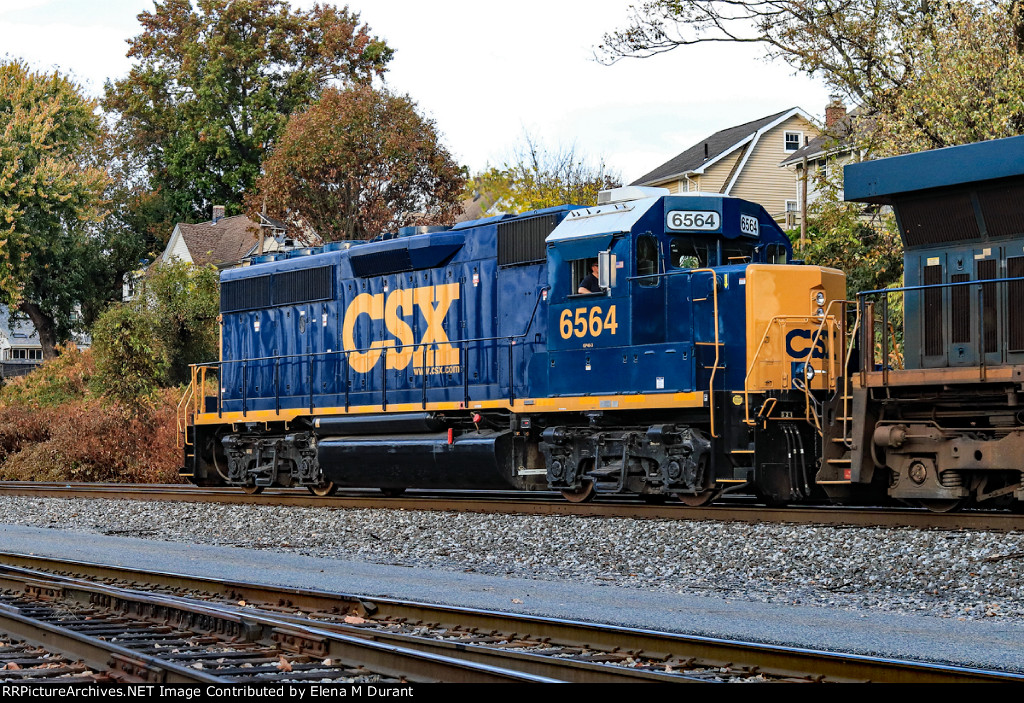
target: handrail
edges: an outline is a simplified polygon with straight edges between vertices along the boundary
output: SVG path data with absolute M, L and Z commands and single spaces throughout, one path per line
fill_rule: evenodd
M 833 304 L 845 305 L 853 301 L 842 299 L 835 299 L 829 302 L 822 316 L 808 315 L 776 315 L 769 319 L 764 329 L 760 343 L 751 358 L 744 380 L 744 398 L 745 424 L 752 424 L 749 401 L 751 392 L 749 388 L 750 381 L 755 365 L 759 362 L 761 353 L 770 337 L 771 328 L 777 324 L 782 324 L 792 321 L 817 322 L 818 326 L 811 338 L 808 353 L 808 362 L 804 367 L 804 379 L 803 388 L 807 403 L 805 410 L 805 417 L 809 422 L 813 416 L 817 430 L 821 435 L 821 427 L 816 415 L 810 412 L 810 389 L 807 376 L 812 352 L 826 327 L 841 334 L 844 329 L 831 312 Z M 830 333 L 828 337 L 828 366 L 827 372 L 830 385 L 835 382 L 837 360 L 836 360 L 834 335 Z
M 180 448 L 191 445 L 188 441 L 186 430 L 188 422 L 188 410 L 189 404 L 194 393 L 194 378 L 193 382 L 189 384 L 178 403 L 176 409 L 176 424 L 177 432 L 176 447 Z M 183 405 L 185 409 L 183 414 L 182 410 Z
M 718 282 L 716 269 L 707 268 L 689 270 L 689 274 L 704 273 L 712 273 L 713 308 L 715 337 L 714 345 L 715 349 L 715 358 L 709 380 L 709 393 L 708 397 L 709 407 L 711 437 L 716 438 L 720 437 L 715 432 L 715 420 L 713 386 L 716 373 L 719 365 L 721 344 L 720 339 L 718 304 Z M 696 367 L 696 358 L 694 365 Z
M 388 347 L 376 347 L 372 345 L 360 348 L 273 355 L 261 357 L 222 360 L 191 364 L 192 380 L 185 394 L 195 400 L 196 412 L 198 412 L 198 394 L 195 390 L 197 375 L 200 369 L 203 398 L 205 394 L 206 370 L 213 369 L 219 372 L 230 364 L 243 364 L 243 370 L 252 362 L 275 362 L 275 404 L 279 415 L 280 412 L 279 383 L 277 370 L 282 359 L 301 363 L 308 360 L 311 366 L 310 375 L 309 401 L 311 410 L 313 406 L 312 361 L 315 357 L 345 356 L 342 360 L 345 365 L 347 379 L 350 366 L 346 357 L 351 354 L 381 351 L 383 358 L 383 371 L 386 375 L 386 362 Z M 468 371 L 469 343 L 495 342 L 506 341 L 509 349 L 509 382 L 508 397 L 512 403 L 515 397 L 515 381 L 513 369 L 515 340 L 526 338 L 531 332 L 541 300 L 551 287 L 543 286 L 538 289 L 534 306 L 524 331 L 517 334 L 428 342 L 417 342 L 401 346 L 412 349 L 411 357 L 422 350 L 424 369 L 427 350 L 440 344 L 448 344 L 459 350 L 460 364 L 464 378 L 465 404 L 469 404 L 469 382 Z M 423 374 L 423 404 L 426 405 L 426 382 L 427 374 Z M 243 375 L 243 418 L 247 415 L 246 401 Z M 222 400 L 218 391 L 218 413 L 222 411 Z M 385 379 L 382 402 L 386 405 L 386 383 Z M 348 406 L 348 385 L 346 381 L 346 409 Z M 179 403 L 179 408 L 185 400 L 184 396 Z M 179 418 L 179 432 L 182 423 Z
M 811 390 L 809 386 L 808 373 L 810 366 L 811 351 L 808 351 L 808 360 L 803 369 L 803 389 L 806 401 L 805 412 L 805 419 L 813 419 L 818 435 L 824 437 L 822 426 L 816 413 L 811 412 L 812 403 Z M 830 301 L 823 314 L 818 328 L 811 339 L 810 349 L 813 350 L 828 322 L 835 326 L 837 331 L 841 334 L 845 331 L 838 323 L 835 317 L 829 314 L 834 304 L 839 302 L 843 307 L 851 301 L 836 298 Z M 833 335 L 828 334 L 829 355 L 829 383 L 835 383 L 835 351 Z M 845 321 L 845 310 L 842 319 Z M 842 362 L 845 366 L 845 357 Z M 841 348 L 845 349 L 845 344 Z
M 961 286 L 997 283 L 1016 281 L 1024 281 L 1024 277 L 1006 277 L 995 279 L 976 279 L 967 281 L 951 282 L 936 284 L 910 286 L 862 291 L 857 293 L 858 298 L 876 294 L 901 292 L 932 289 Z

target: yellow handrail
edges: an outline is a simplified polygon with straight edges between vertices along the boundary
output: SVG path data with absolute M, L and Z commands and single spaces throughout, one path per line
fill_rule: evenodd
M 775 315 L 766 324 L 761 340 L 750 361 L 744 381 L 745 424 L 753 424 L 750 415 L 749 397 L 751 392 L 749 388 L 750 377 L 770 336 L 771 328 L 776 324 L 784 325 L 790 321 L 809 322 L 818 322 L 818 327 L 810 339 L 810 349 L 814 348 L 824 331 L 828 328 L 828 367 L 826 371 L 830 385 L 834 382 L 836 375 L 836 366 L 839 361 L 836 357 L 835 338 L 843 332 L 842 324 L 830 313 L 833 305 L 837 303 L 844 305 L 852 302 L 842 299 L 836 299 L 829 302 L 824 314 L 820 317 L 808 315 Z M 804 366 L 804 392 L 806 399 L 805 420 L 811 422 L 812 418 L 818 432 L 822 433 L 821 426 L 816 415 L 811 413 L 810 390 L 807 377 L 809 364 Z M 850 352 L 843 356 L 845 360 L 852 351 L 852 346 Z
M 194 369 L 193 371 L 193 378 L 177 405 L 176 412 L 177 440 L 175 445 L 179 448 L 189 445 L 185 431 L 185 426 L 187 425 L 188 411 L 189 406 L 195 393 L 194 386 Z
M 709 403 L 710 425 L 711 434 L 712 438 L 718 438 L 715 427 L 713 385 L 715 376 L 719 365 L 721 344 L 720 339 L 717 292 L 718 288 L 717 283 L 717 276 L 714 269 L 706 268 L 701 269 L 694 269 L 691 273 L 693 274 L 705 272 L 712 274 L 712 285 L 715 339 L 714 343 L 715 351 L 715 358 L 709 380 L 709 392 L 708 399 Z

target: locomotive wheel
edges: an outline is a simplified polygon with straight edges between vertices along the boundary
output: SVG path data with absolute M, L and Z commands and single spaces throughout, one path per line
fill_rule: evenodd
M 690 507 L 701 507 L 711 502 L 717 495 L 716 490 L 709 490 L 696 494 L 676 494 L 677 498 L 686 505 Z
M 919 505 L 931 512 L 938 513 L 950 513 L 959 511 L 966 503 L 968 499 L 936 499 L 932 500 L 922 500 L 918 501 Z
M 311 494 L 320 497 L 325 497 L 333 495 L 337 492 L 338 489 L 336 485 L 333 481 L 329 481 L 313 486 L 307 486 L 307 488 Z
M 565 489 L 561 491 L 562 496 L 570 502 L 575 503 L 587 502 L 593 499 L 594 493 L 594 482 L 586 479 L 578 489 Z
M 391 498 L 396 498 L 400 496 L 405 493 L 406 489 L 407 488 L 401 487 L 397 488 L 380 488 L 381 493 L 386 497 Z
M 252 484 L 254 485 L 247 485 L 241 486 L 242 491 L 249 495 L 256 495 L 262 493 L 264 489 L 264 486 L 259 486 Z

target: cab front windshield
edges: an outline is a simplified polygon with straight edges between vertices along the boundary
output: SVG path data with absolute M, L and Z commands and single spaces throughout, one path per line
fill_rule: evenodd
M 753 245 L 746 242 L 731 240 L 724 240 L 714 237 L 687 236 L 672 237 L 669 248 L 669 262 L 672 267 L 678 269 L 693 269 L 732 264 L 747 263 L 751 261 L 754 251 Z

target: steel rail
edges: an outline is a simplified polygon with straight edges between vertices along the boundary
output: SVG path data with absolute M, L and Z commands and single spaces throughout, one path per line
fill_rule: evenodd
M 812 650 L 713 638 L 448 606 L 441 606 L 400 600 L 212 579 L 175 573 L 142 571 L 121 567 L 0 552 L 0 562 L 16 568 L 69 572 L 76 578 L 131 580 L 159 585 L 164 588 L 220 595 L 235 602 L 242 600 L 249 604 L 262 604 L 282 610 L 357 615 L 361 617 L 437 624 L 448 627 L 499 633 L 528 633 L 533 639 L 560 644 L 632 653 L 652 659 L 698 661 L 704 666 L 737 668 L 782 677 L 841 682 L 861 681 L 923 683 L 984 682 L 1024 682 L 1024 674 Z
M 919 508 L 801 507 L 777 508 L 744 504 L 721 504 L 696 508 L 677 503 L 653 505 L 627 500 L 602 499 L 591 503 L 569 503 L 558 494 L 524 494 L 520 498 L 509 492 L 499 494 L 422 492 L 409 493 L 402 497 L 390 498 L 376 492 L 316 498 L 303 489 L 270 489 L 259 495 L 249 495 L 236 488 L 205 488 L 169 485 L 36 483 L 28 482 L 0 482 L 0 495 L 44 497 L 271 505 L 341 509 L 387 509 L 544 515 L 573 515 L 622 518 L 875 527 L 910 527 L 920 529 L 1011 531 L 1024 530 L 1024 516 L 1008 512 L 969 511 L 954 513 L 935 513 Z
M 0 587 L 14 590 L 45 591 L 45 601 L 58 604 L 72 603 L 90 609 L 98 604 L 145 620 L 178 623 L 205 632 L 227 634 L 232 638 L 273 644 L 298 654 L 312 653 L 319 658 L 361 667 L 373 673 L 419 682 L 498 683 L 556 683 L 555 679 L 398 646 L 321 628 L 310 622 L 291 621 L 253 609 L 241 610 L 164 594 L 141 592 L 8 566 L 0 571 Z M 63 649 L 72 641 L 78 642 L 78 650 L 103 652 L 117 663 L 124 663 L 127 674 L 145 682 L 225 683 L 230 680 L 213 672 L 203 672 L 89 636 L 65 630 L 67 639 L 58 644 L 57 637 L 64 628 L 21 615 L 16 609 L 0 604 L 0 609 L 9 619 L 18 637 L 49 647 Z M 92 653 L 90 661 L 101 666 L 103 655 Z
M 82 660 L 89 668 L 108 672 L 110 677 L 122 683 L 174 683 L 178 684 L 219 683 L 220 679 L 203 672 L 133 651 L 119 645 L 31 618 L 4 604 L 0 604 L 0 630 L 17 639 Z
M 527 652 L 502 650 L 491 647 L 390 632 L 264 610 L 224 603 L 212 607 L 209 602 L 186 597 L 146 594 L 151 603 L 162 603 L 167 608 L 180 608 L 208 615 L 212 618 L 226 616 L 238 623 L 258 623 L 274 628 L 294 628 L 308 637 L 311 630 L 332 632 L 345 636 L 390 644 L 406 649 L 479 664 L 497 671 L 513 670 L 556 682 L 585 683 L 676 683 L 688 678 L 677 674 L 671 674 L 555 657 Z M 95 583 L 84 579 L 44 573 L 32 568 L 0 565 L 0 584 L 13 575 L 37 581 L 41 579 L 70 588 L 80 588 L 86 593 L 95 591 Z M 105 589 L 110 595 L 131 598 L 136 594 L 119 588 L 115 590 Z M 270 599 L 282 595 L 270 592 Z M 279 637 L 288 631 L 280 629 Z M 702 679 L 689 678 L 694 681 L 706 681 Z M 216 587 L 217 581 L 209 584 Z

